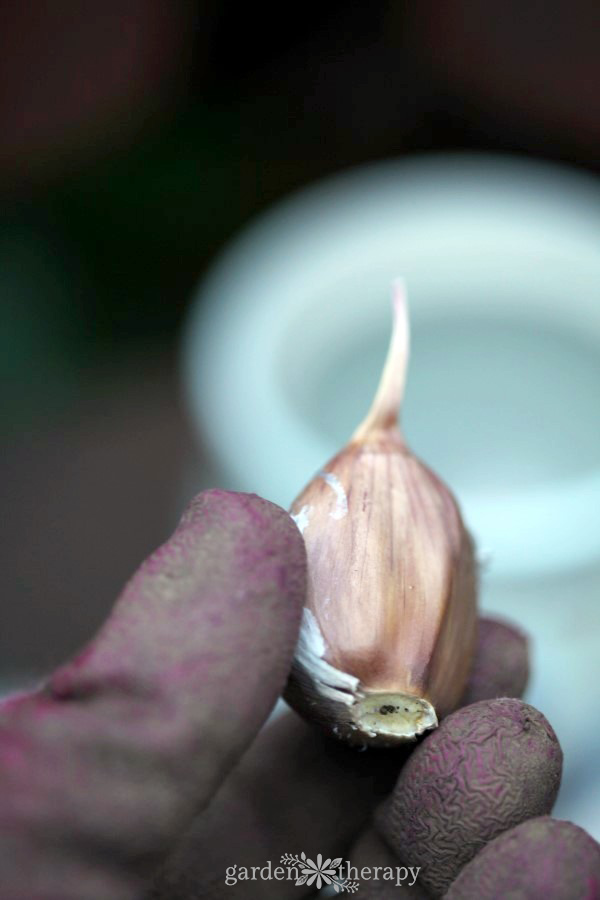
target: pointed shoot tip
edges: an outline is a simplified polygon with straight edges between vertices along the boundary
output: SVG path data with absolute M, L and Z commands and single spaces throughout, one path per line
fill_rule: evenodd
M 396 278 L 393 283 L 393 302 L 394 318 L 389 350 L 377 392 L 370 410 L 365 419 L 354 433 L 353 440 L 362 440 L 374 431 L 396 427 L 403 399 L 410 344 L 407 296 L 405 284 L 403 278 Z

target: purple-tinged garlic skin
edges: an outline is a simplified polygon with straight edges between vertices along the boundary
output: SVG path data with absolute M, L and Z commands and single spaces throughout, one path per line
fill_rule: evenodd
M 555 733 L 543 715 L 533 707 L 517 699 L 503 698 L 472 704 L 453 713 L 415 749 L 403 767 L 394 790 L 377 815 L 377 828 L 399 858 L 421 867 L 419 882 L 435 897 L 441 897 L 463 868 L 488 841 L 525 820 L 550 813 L 560 785 L 563 755 Z
M 396 287 L 394 331 L 380 386 L 369 414 L 350 441 L 303 490 L 292 505 L 292 515 L 304 537 L 308 560 L 308 591 L 301 635 L 286 696 L 291 705 L 341 738 L 362 745 L 390 746 L 414 739 L 459 705 L 471 667 L 476 635 L 476 568 L 473 545 L 452 494 L 436 475 L 410 452 L 396 423 L 403 395 L 408 352 L 408 322 L 403 289 Z

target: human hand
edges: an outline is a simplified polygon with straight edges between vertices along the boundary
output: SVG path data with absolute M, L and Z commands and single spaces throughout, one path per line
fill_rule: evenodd
M 129 900 L 143 895 L 158 898 L 277 897 L 306 896 L 315 886 L 298 887 L 291 881 L 254 881 L 225 886 L 225 866 L 276 864 L 283 853 L 342 854 L 368 821 L 375 805 L 388 794 L 412 748 L 360 754 L 323 736 L 290 713 L 257 734 L 283 687 L 296 640 L 305 589 L 305 561 L 302 537 L 285 512 L 257 497 L 212 491 L 193 500 L 173 537 L 140 567 L 94 641 L 75 660 L 58 670 L 37 692 L 8 699 L 0 707 L 0 894 L 4 900 Z M 523 638 L 501 626 L 485 623 L 467 700 L 477 699 L 477 692 L 521 690 L 527 674 Z
M 415 749 L 413 745 L 397 750 L 357 752 L 322 736 L 290 714 L 264 729 L 207 811 L 198 818 L 164 868 L 151 895 L 154 900 L 191 900 L 195 898 L 279 898 L 314 896 L 308 883 L 302 890 L 293 881 L 245 880 L 252 868 L 278 864 L 283 854 L 303 850 L 311 860 L 344 856 L 359 874 L 368 867 L 367 881 L 359 877 L 357 897 L 384 900 L 403 896 L 428 897 L 424 883 L 438 896 L 467 861 L 491 838 L 527 817 L 550 811 L 558 786 L 562 756 L 551 727 L 535 709 L 517 700 L 484 700 L 495 697 L 513 697 L 524 692 L 528 674 L 527 642 L 522 634 L 503 623 L 482 619 L 479 624 L 478 647 L 463 703 L 478 704 L 451 716 Z M 444 787 L 457 774 L 468 775 L 466 764 L 474 753 L 488 761 L 490 769 L 464 780 L 469 789 L 457 785 L 450 795 Z M 521 718 L 526 724 L 525 740 L 531 744 L 519 765 Z M 390 799 L 383 803 L 376 817 L 379 832 L 368 822 L 375 805 L 391 790 Z M 428 782 L 417 762 L 422 758 L 436 767 Z M 485 787 L 488 780 L 493 789 L 501 777 L 505 782 L 502 797 Z M 458 723 L 458 730 L 442 743 L 443 754 L 430 752 Z M 407 834 L 402 834 L 402 822 L 412 805 L 413 814 Z M 393 874 L 391 882 L 383 880 L 383 870 Z M 232 872 L 232 882 L 226 887 L 224 874 Z M 441 793 L 442 813 L 434 807 Z M 546 842 L 552 846 L 556 835 L 548 835 Z M 440 771 L 439 758 L 448 765 Z M 455 895 L 474 898 L 478 893 Z M 313 891 L 318 879 L 310 879 Z M 523 896 L 539 897 L 535 892 Z

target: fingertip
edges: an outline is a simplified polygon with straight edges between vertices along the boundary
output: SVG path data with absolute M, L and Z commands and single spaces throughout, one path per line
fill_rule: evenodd
M 441 896 L 464 865 L 468 863 L 483 845 L 505 830 L 532 817 L 549 814 L 556 798 L 562 774 L 562 751 L 554 731 L 541 712 L 516 698 L 503 698 L 483 701 L 461 708 L 444 719 L 438 728 L 419 744 L 403 768 L 393 793 L 376 815 L 376 826 L 399 857 L 421 867 L 420 881 L 435 896 Z
M 479 617 L 475 656 L 461 705 L 462 706 L 484 700 L 502 697 L 523 698 L 529 676 L 529 639 L 525 632 L 513 624 L 493 618 Z
M 530 819 L 502 833 L 481 849 L 471 862 L 465 866 L 452 884 L 446 896 L 447 900 L 467 900 L 476 896 L 478 900 L 495 900 L 500 897 L 518 897 L 524 900 L 560 900 L 564 898 L 586 898 L 590 900 L 598 896 L 598 886 L 600 882 L 600 845 L 585 831 L 573 823 L 543 816 Z

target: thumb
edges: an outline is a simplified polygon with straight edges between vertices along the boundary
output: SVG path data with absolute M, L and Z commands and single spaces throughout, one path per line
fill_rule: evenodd
M 11 698 L 0 706 L 0 895 L 6 900 L 128 900 L 138 895 L 140 886 L 192 817 L 205 804 L 259 730 L 284 685 L 297 635 L 305 586 L 305 551 L 300 533 L 285 511 L 256 496 L 209 490 L 192 501 L 172 538 L 144 562 L 127 585 L 97 637 L 73 660 L 58 670 L 37 693 Z

